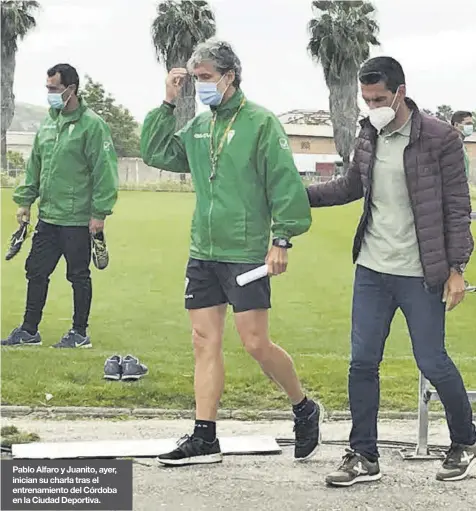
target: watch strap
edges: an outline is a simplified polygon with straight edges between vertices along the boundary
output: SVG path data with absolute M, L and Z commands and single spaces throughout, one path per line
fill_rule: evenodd
M 454 264 L 456 265 L 452 265 L 451 268 L 461 275 L 464 274 L 466 267 L 466 265 L 464 264 Z
M 293 245 L 287 239 L 283 238 L 274 238 L 273 241 L 272 245 L 280 248 L 284 248 L 287 249 L 292 248 Z

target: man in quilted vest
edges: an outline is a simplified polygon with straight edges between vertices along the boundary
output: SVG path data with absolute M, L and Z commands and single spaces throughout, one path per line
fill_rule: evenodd
M 454 481 L 466 478 L 476 462 L 476 429 L 472 421 L 472 409 L 460 374 L 445 348 L 445 314 L 463 300 L 465 293 L 464 271 L 474 248 L 470 227 L 471 202 L 465 170 L 462 138 L 451 125 L 421 112 L 413 101 L 406 97 L 405 75 L 399 63 L 390 57 L 377 57 L 365 63 L 360 72 L 361 93 L 369 109 L 368 116 L 362 121 L 352 164 L 345 176 L 325 184 L 310 186 L 307 191 L 311 207 L 342 205 L 363 198 L 364 211 L 354 240 L 353 257 L 356 267 L 353 299 L 349 396 L 353 424 L 349 450 L 337 470 L 327 477 L 327 483 L 334 486 L 349 486 L 355 483 L 378 480 L 381 476 L 377 443 L 377 418 L 379 406 L 379 367 L 395 313 L 399 308 L 406 318 L 416 362 L 420 370 L 436 389 L 446 412 L 452 445 L 436 478 L 442 481 Z

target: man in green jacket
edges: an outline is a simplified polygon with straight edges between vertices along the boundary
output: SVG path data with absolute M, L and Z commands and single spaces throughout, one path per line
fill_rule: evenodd
M 468 111 L 458 111 L 453 114 L 451 119 L 451 123 L 459 132 L 462 139 L 469 137 L 473 134 L 473 120 L 472 113 Z M 465 167 L 466 174 L 469 179 L 470 174 L 469 156 L 465 145 L 463 144 Z
M 73 328 L 53 347 L 60 348 L 91 348 L 91 342 L 87 332 L 92 294 L 92 290 L 89 265 L 92 253 L 94 263 L 100 270 L 107 266 L 108 256 L 103 233 L 105 218 L 111 214 L 117 199 L 118 187 L 117 156 L 112 142 L 110 130 L 104 120 L 88 108 L 84 100 L 78 96 L 79 78 L 75 69 L 67 64 L 59 64 L 48 70 L 47 75 L 48 101 L 51 107 L 35 138 L 33 148 L 27 166 L 24 183 L 17 188 L 13 198 L 18 207 L 17 219 L 20 224 L 30 221 L 30 207 L 39 198 L 39 214 L 30 252 L 25 266 L 28 283 L 26 306 L 23 324 L 15 330 L 0 344 L 10 346 L 43 344 L 38 330 L 47 296 L 49 279 L 61 257 L 65 256 L 67 267 L 67 278 L 72 284 L 74 299 Z
M 224 384 L 224 370 L 222 343 L 227 304 L 233 307 L 236 326 L 244 346 L 260 365 L 264 373 L 285 391 L 293 405 L 296 437 L 295 458 L 303 461 L 314 454 L 319 443 L 319 406 L 304 394 L 289 355 L 270 341 L 268 333 L 268 310 L 270 306 L 270 275 L 279 275 L 286 270 L 291 238 L 305 233 L 311 227 L 311 213 L 306 197 L 306 191 L 295 165 L 286 135 L 280 122 L 271 112 L 247 100 L 241 89 L 241 64 L 230 45 L 224 42 L 210 40 L 197 46 L 188 64 L 189 69 L 173 68 L 167 77 L 165 102 L 146 116 L 142 132 L 141 148 L 144 161 L 153 167 L 174 172 L 190 172 L 196 193 L 196 206 L 192 221 L 190 257 L 186 271 L 185 306 L 190 312 L 195 359 L 195 383 L 196 417 L 194 433 L 180 442 L 176 450 L 158 457 L 163 464 L 176 465 L 222 462 L 222 453 L 216 435 L 216 415 Z M 197 116 L 182 129 L 176 133 L 175 102 L 189 73 L 193 75 L 200 100 L 211 109 Z M 269 272 L 261 278 L 241 287 L 236 283 L 237 276 L 265 264 Z M 269 249 L 271 232 L 274 240 Z

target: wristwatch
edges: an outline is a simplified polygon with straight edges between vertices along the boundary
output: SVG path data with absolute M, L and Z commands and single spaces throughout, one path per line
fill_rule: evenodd
M 277 247 L 287 249 L 292 248 L 293 245 L 286 239 L 284 238 L 274 238 L 272 244 Z
M 466 267 L 466 264 L 456 264 L 451 266 L 451 269 L 455 270 L 458 274 L 463 275 L 465 271 Z

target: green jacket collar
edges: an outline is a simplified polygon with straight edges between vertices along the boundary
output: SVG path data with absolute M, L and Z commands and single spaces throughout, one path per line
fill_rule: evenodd
M 244 97 L 243 91 L 239 87 L 231 98 L 226 102 L 217 106 L 211 106 L 212 113 L 216 111 L 218 115 L 222 115 L 224 116 L 231 115 L 236 112 L 240 105 Z
M 52 119 L 57 120 L 60 116 L 66 122 L 74 122 L 78 120 L 86 110 L 88 107 L 86 101 L 82 97 L 78 97 L 79 105 L 77 109 L 71 112 L 63 112 L 53 108 L 49 108 L 49 113 Z

